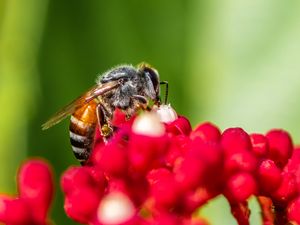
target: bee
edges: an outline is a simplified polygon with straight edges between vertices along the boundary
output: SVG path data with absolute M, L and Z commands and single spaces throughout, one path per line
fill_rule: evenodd
M 117 108 L 122 110 L 129 119 L 138 109 L 148 109 L 150 100 L 155 105 L 159 106 L 161 104 L 160 97 L 160 84 L 166 84 L 166 92 L 165 101 L 167 101 L 168 83 L 165 81 L 160 82 L 157 70 L 145 63 L 141 63 L 136 67 L 129 65 L 120 65 L 109 70 L 98 77 L 96 81 L 96 85 L 67 105 L 55 114 L 46 122 L 42 126 L 42 130 L 45 130 L 60 122 L 68 116 L 71 115 L 69 130 L 71 143 L 73 152 L 76 158 L 83 164 L 88 160 L 93 146 L 95 131 L 98 123 L 100 133 L 105 143 L 112 136 L 114 129 L 112 125 L 113 113 Z

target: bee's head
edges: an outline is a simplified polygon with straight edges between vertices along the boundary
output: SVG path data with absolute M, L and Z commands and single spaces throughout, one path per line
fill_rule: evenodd
M 160 85 L 159 74 L 157 70 L 152 67 L 148 64 L 144 63 L 142 63 L 138 66 L 140 70 L 146 77 L 148 77 L 152 84 L 155 92 L 155 101 L 159 101 L 160 89 Z

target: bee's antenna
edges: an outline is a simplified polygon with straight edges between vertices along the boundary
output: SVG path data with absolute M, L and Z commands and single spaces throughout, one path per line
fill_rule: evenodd
M 165 85 L 165 93 L 164 104 L 167 104 L 168 94 L 168 88 L 169 90 L 168 86 L 168 82 L 166 81 L 162 81 L 161 80 L 160 85 Z

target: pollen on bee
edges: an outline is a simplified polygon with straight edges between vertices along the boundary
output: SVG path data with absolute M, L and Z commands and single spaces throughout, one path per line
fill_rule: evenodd
M 112 131 L 112 129 L 106 124 L 104 124 L 101 128 L 102 135 L 105 137 L 107 137 L 111 135 Z

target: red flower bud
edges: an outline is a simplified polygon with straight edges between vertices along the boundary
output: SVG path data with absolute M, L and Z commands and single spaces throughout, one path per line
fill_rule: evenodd
M 226 175 L 227 176 L 239 171 L 252 172 L 256 169 L 257 165 L 257 160 L 254 156 L 252 152 L 246 151 L 241 151 L 230 155 L 229 155 L 225 158 L 224 167 L 224 171 Z
M 298 187 L 298 190 L 300 190 L 300 149 L 299 147 L 295 149 L 294 148 L 293 154 L 288 163 L 284 168 L 284 172 L 286 172 L 291 173 L 295 175 L 296 182 Z
M 179 116 L 176 120 L 166 125 L 167 134 L 168 133 L 170 133 L 174 135 L 184 135 L 188 136 L 192 130 L 191 125 L 188 119 L 182 116 Z
M 266 157 L 268 153 L 269 149 L 268 139 L 263 135 L 261 134 L 251 134 L 250 137 L 252 145 L 252 150 L 254 154 L 258 157 Z
M 0 222 L 10 225 L 29 225 L 33 224 L 38 225 L 47 225 L 47 215 L 48 211 L 53 195 L 53 191 L 52 174 L 48 165 L 44 161 L 38 160 L 30 160 L 23 164 L 20 169 L 17 177 L 19 194 L 18 198 L 13 198 L 4 196 L 0 196 Z
M 164 209 L 170 209 L 175 207 L 180 199 L 180 192 L 176 183 L 174 176 L 171 172 L 167 170 L 162 168 L 163 169 L 153 170 L 148 174 L 148 179 L 150 184 L 151 196 L 154 199 L 154 203 L 157 208 Z
M 169 140 L 167 136 L 165 135 L 158 137 L 152 137 L 141 135 L 135 134 L 133 133 L 130 137 L 130 141 L 128 149 L 128 153 L 130 168 L 131 173 L 143 175 L 149 170 L 156 168 L 164 163 L 165 161 L 163 157 L 168 150 L 168 142 Z
M 184 213 L 186 213 L 189 215 L 195 211 L 198 208 L 209 201 L 211 199 L 220 194 L 220 193 L 216 191 L 211 187 L 201 186 L 196 189 L 197 190 L 191 191 L 187 191 L 189 192 L 184 193 L 183 200 L 183 207 Z
M 224 150 L 225 154 L 225 156 L 234 154 L 235 153 L 242 151 L 250 151 L 252 147 L 249 135 L 242 129 L 240 128 L 229 128 L 222 133 L 221 140 L 221 144 Z
M 229 201 L 234 203 L 235 202 L 243 202 L 253 194 L 255 194 L 257 190 L 256 182 L 254 178 L 251 174 L 244 172 L 240 172 L 230 177 L 226 185 L 225 194 Z
M 198 126 L 191 132 L 190 137 L 193 140 L 198 138 L 205 142 L 217 142 L 219 141 L 221 137 L 221 133 L 219 129 L 214 125 L 208 122 L 201 124 Z
M 269 155 L 268 153 L 269 158 L 273 160 L 280 168 L 282 168 L 287 164 L 288 160 L 292 155 L 293 148 L 293 144 L 289 134 L 285 131 L 283 130 L 272 130 L 267 133 L 266 137 L 268 138 L 269 144 Z
M 223 166 L 223 152 L 221 147 L 218 143 L 214 142 L 204 142 L 200 139 L 196 139 L 190 143 L 190 147 L 187 151 L 186 149 L 185 157 L 188 157 L 193 158 L 199 160 L 198 164 L 204 165 L 199 167 L 203 167 L 204 171 L 203 170 L 204 176 L 198 182 L 199 184 L 208 183 L 215 183 L 220 179 L 211 179 L 211 177 L 215 177 L 217 174 L 221 174 Z M 220 175 L 219 178 L 221 178 Z
M 262 161 L 259 166 L 257 173 L 257 175 L 260 187 L 262 188 L 263 192 L 267 193 L 274 190 L 278 188 L 282 180 L 281 171 L 272 160 L 267 159 L 267 160 Z
M 23 199 L 14 199 L 4 196 L 0 196 L 0 222 L 11 225 L 18 225 L 22 224 L 26 225 L 30 225 L 32 221 L 31 213 L 30 210 L 31 210 Z
M 61 179 L 61 184 L 62 188 L 65 193 L 65 194 L 69 194 L 70 192 L 74 192 L 75 189 L 79 189 L 88 187 L 89 188 L 94 188 L 98 190 L 99 195 L 101 195 L 106 187 L 107 186 L 106 179 L 101 171 L 96 171 L 93 169 L 89 167 L 70 167 L 63 175 Z
M 81 223 L 88 223 L 93 217 L 96 212 L 100 199 L 99 193 L 94 188 L 86 187 L 81 187 L 80 189 L 76 188 L 75 189 L 75 190 L 66 194 L 64 208 L 68 216 L 74 220 Z
M 190 190 L 196 188 L 199 184 L 203 183 L 203 180 L 205 176 L 205 172 L 207 171 L 206 166 L 201 160 L 193 157 L 185 157 L 184 159 L 175 166 L 173 171 L 175 174 L 175 179 L 182 190 L 185 191 Z
M 93 163 L 100 169 L 110 176 L 121 176 L 127 174 L 128 162 L 128 151 L 122 143 L 114 143 L 114 140 L 106 145 L 102 145 L 99 149 L 99 147 L 94 149 L 93 156 Z
M 31 160 L 23 165 L 20 169 L 18 177 L 19 182 L 18 186 L 20 198 L 27 202 L 28 206 L 34 211 L 33 216 L 35 221 L 45 221 L 47 216 L 48 211 L 53 195 L 53 187 L 52 174 L 48 165 L 44 162 L 40 160 Z
M 295 178 L 295 175 L 290 173 L 282 173 L 282 181 L 278 188 L 272 194 L 271 192 L 271 196 L 273 200 L 278 202 L 281 204 L 286 204 L 289 200 L 297 195 L 298 189 L 297 191 L 297 186 Z

